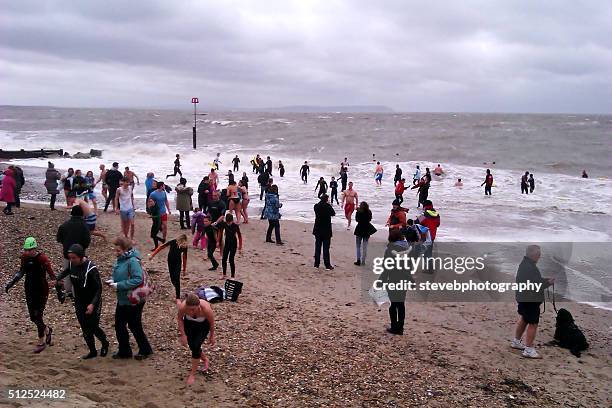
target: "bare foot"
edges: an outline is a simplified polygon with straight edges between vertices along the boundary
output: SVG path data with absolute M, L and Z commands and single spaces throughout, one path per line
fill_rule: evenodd
M 199 370 L 201 371 L 199 372 L 205 373 L 207 370 L 208 372 L 209 365 L 209 361 L 207 357 L 203 355 L 202 355 L 200 359 L 203 364 L 202 366 Z
M 186 382 L 187 385 L 192 385 L 195 381 L 195 376 L 192 374 L 190 374 L 187 379 Z

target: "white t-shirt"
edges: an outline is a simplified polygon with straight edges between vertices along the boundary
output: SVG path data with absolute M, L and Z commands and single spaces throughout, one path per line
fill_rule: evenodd
M 117 190 L 119 206 L 121 211 L 129 211 L 127 210 L 133 209 L 132 200 L 132 187 L 130 186 L 126 189 L 122 187 L 121 187 Z

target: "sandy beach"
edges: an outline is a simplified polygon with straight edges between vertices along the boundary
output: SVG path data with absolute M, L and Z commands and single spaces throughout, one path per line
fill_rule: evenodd
M 217 345 L 204 348 L 211 361 L 209 373 L 199 375 L 193 387 L 184 384 L 189 362 L 189 351 L 178 344 L 174 296 L 163 255 L 145 263 L 158 288 L 153 298 L 146 304 L 142 320 L 156 354 L 144 361 L 115 361 L 109 357 L 83 361 L 78 358 L 87 351 L 70 302 L 59 304 L 52 289 L 44 318 L 54 329 L 55 344 L 38 355 L 32 353 L 36 328 L 28 319 L 22 283 L 1 296 L 0 381 L 2 388 L 66 388 L 68 399 L 54 403 L 10 400 L 11 406 L 181 407 L 190 405 L 237 406 L 535 406 L 610 406 L 610 312 L 575 303 L 556 305 L 569 308 L 590 342 L 590 349 L 577 359 L 566 350 L 547 345 L 554 333 L 554 313 L 549 308 L 542 317 L 536 345 L 543 355 L 543 360 L 527 360 L 509 346 L 516 315 L 515 303 L 407 303 L 405 336 L 393 336 L 384 332 L 389 320 L 386 305 L 381 308 L 360 298 L 362 268 L 353 265 L 354 239 L 351 232 L 335 229 L 332 244 L 333 271 L 312 268 L 313 239 L 310 224 L 281 221 L 284 248 L 264 243 L 266 223 L 257 219 L 241 227 L 245 238 L 244 251 L 237 259 L 237 279 L 244 283 L 244 290 L 237 303 L 227 302 L 213 305 L 217 321 Z M 7 282 L 18 267 L 18 256 L 24 238 L 33 234 L 38 240 L 40 248 L 48 254 L 57 270 L 61 264 L 61 246 L 54 241 L 57 228 L 69 215 L 65 209 L 52 212 L 42 205 L 26 204 L 13 215 L 0 217 L 0 281 Z M 221 282 L 217 272 L 206 271 L 209 266 L 201 251 L 190 250 L 187 276 L 182 278 L 183 291 Z M 95 236 L 87 255 L 98 264 L 103 279 L 109 277 L 114 257 L 111 246 Z M 111 337 L 111 351 L 116 350 L 113 322 L 115 295 L 105 287 L 101 325 Z M 145 214 L 138 214 L 136 230 L 137 247 L 147 255 L 152 245 L 148 239 L 149 221 Z M 118 216 L 102 213 L 97 224 L 111 237 L 119 232 Z M 169 224 L 169 238 L 180 233 L 175 214 Z

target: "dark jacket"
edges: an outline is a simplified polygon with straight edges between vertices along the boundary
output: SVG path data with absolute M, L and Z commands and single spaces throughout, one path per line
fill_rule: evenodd
M 527 302 L 542 303 L 545 299 L 543 290 L 551 285 L 548 280 L 542 277 L 539 270 L 534 262 L 529 258 L 525 256 L 519 266 L 516 277 L 516 283 L 524 283 L 529 280 L 532 283 L 541 283 L 543 284 L 539 292 L 533 291 L 524 291 L 520 292 L 518 290 L 515 294 L 517 302 Z
M 25 183 L 25 178 L 22 169 L 18 166 L 14 166 L 16 167 L 13 167 L 15 183 L 16 183 L 15 188 L 15 194 L 19 194 L 22 188 Z
M 73 287 L 75 303 L 78 306 L 86 306 L 92 304 L 96 310 L 101 306 L 102 284 L 99 272 L 96 265 L 85 257 L 83 264 L 77 266 L 72 264 L 67 268 L 57 277 L 57 281 L 60 281 L 69 275 Z
M 109 169 L 111 170 L 108 170 L 105 177 L 105 181 L 109 188 L 117 188 L 120 186 L 120 182 L 123 177 L 122 173 L 117 170 L 113 169 Z
M 62 243 L 63 247 L 63 252 L 64 258 L 68 259 L 68 250 L 72 244 L 80 244 L 85 249 L 87 249 L 90 243 L 91 239 L 90 231 L 83 219 L 83 217 L 76 217 L 72 216 L 69 220 L 63 223 L 58 229 L 56 237 L 57 242 Z
M 379 279 L 384 283 L 400 283 L 405 280 L 407 281 L 414 282 L 414 280 L 409 269 L 396 268 L 395 265 L 391 268 L 385 268 Z M 407 241 L 399 241 L 397 242 L 393 242 L 388 244 L 384 254 L 384 258 L 396 258 L 392 251 L 400 252 L 405 251 L 409 248 Z M 388 296 L 391 302 L 405 302 L 406 290 L 391 290 L 387 289 Z
M 46 179 L 44 184 L 47 190 L 48 194 L 59 194 L 58 182 L 61 178 L 61 174 L 57 169 L 53 168 L 47 168 L 45 176 Z
M 335 212 L 333 208 L 330 204 L 326 202 L 321 201 L 314 205 L 315 218 L 315 222 L 313 228 L 313 235 L 320 239 L 328 239 L 332 237 L 332 224 L 331 217 L 335 216 Z
M 375 227 L 371 224 L 372 216 L 371 211 L 363 212 L 358 209 L 356 213 L 355 218 L 357 224 L 354 231 L 354 235 L 364 238 L 368 238 L 372 235 L 377 231 Z

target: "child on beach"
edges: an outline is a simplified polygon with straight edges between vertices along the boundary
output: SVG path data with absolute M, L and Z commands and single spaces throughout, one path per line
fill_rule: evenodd
M 195 208 L 194 213 L 191 217 L 191 226 L 192 234 L 194 234 L 192 245 L 194 249 L 198 247 L 198 242 L 200 242 L 200 246 L 203 251 L 207 245 L 207 240 L 206 236 L 204 232 L 204 218 L 205 214 L 199 208 Z

